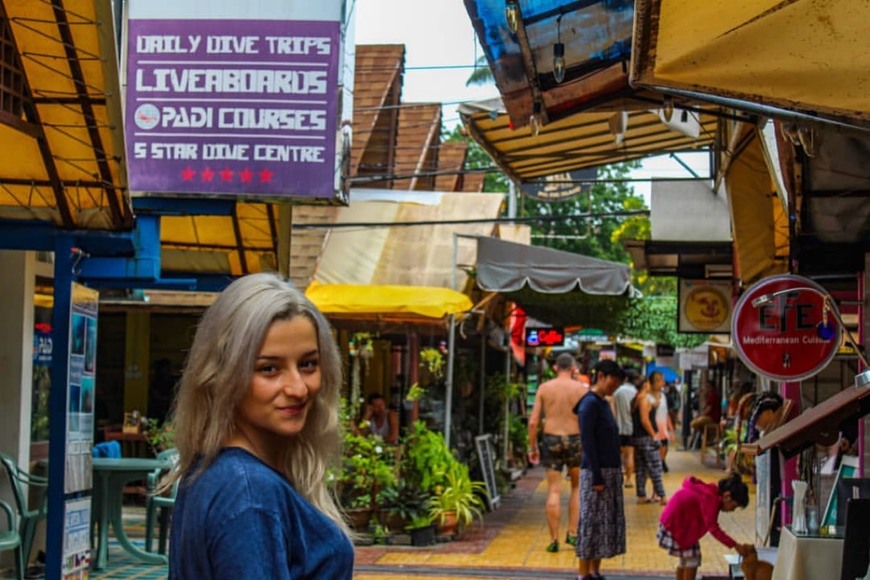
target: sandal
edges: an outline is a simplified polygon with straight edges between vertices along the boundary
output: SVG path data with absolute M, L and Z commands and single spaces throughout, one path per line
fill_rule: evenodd
M 630 481 L 626 481 L 623 487 L 629 489 L 634 487 L 632 483 Z
M 641 505 L 654 503 L 654 500 L 650 498 L 643 496 L 637 498 L 637 504 Z
M 550 553 L 557 553 L 559 550 L 559 544 L 558 540 L 554 540 L 546 547 L 546 551 Z
M 577 542 L 577 536 L 569 533 L 566 536 L 565 543 L 572 546 L 576 546 Z
M 662 506 L 665 506 L 667 503 L 667 498 L 665 497 L 654 496 L 649 502 L 650 503 L 657 503 Z

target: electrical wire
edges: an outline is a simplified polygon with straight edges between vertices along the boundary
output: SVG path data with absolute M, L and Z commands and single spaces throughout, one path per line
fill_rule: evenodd
M 390 227 L 409 227 L 439 225 L 445 225 L 519 223 L 535 223 L 542 222 L 546 223 L 563 220 L 576 219 L 593 219 L 613 217 L 649 216 L 649 210 L 623 210 L 623 211 L 588 213 L 574 215 L 513 217 L 443 220 L 429 220 L 398 222 L 344 222 L 340 223 L 328 222 L 292 223 L 292 229 L 334 229 L 357 228 Z

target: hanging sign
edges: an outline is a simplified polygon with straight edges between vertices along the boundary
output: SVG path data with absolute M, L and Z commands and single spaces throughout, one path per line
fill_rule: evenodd
M 826 291 L 813 281 L 799 276 L 783 275 L 763 279 L 749 288 L 738 301 L 732 323 L 732 340 L 741 359 L 753 370 L 772 379 L 784 381 L 800 381 L 815 375 L 829 364 L 835 355 L 840 344 L 841 329 L 836 316 L 831 311 L 837 308 L 832 300 L 825 302 Z
M 550 347 L 561 346 L 564 344 L 565 334 L 563 328 L 526 328 L 525 333 L 525 345 L 531 347 Z
M 343 47 L 344 3 L 339 0 L 324 0 L 308 3 L 279 0 L 214 4 L 211 0 L 130 0 L 126 56 L 126 133 L 130 189 L 139 193 L 216 194 L 252 197 L 299 197 L 329 199 L 337 196 L 341 166 L 336 144 L 342 140 L 339 124 L 343 70 L 340 65 Z
M 726 333 L 730 331 L 731 315 L 731 282 L 718 280 L 691 280 L 681 279 L 679 286 L 679 300 L 678 331 L 685 333 Z

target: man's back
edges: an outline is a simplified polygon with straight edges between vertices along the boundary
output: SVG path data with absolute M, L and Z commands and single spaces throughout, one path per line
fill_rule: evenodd
M 573 411 L 577 403 L 588 391 L 588 384 L 561 376 L 543 383 L 539 388 L 538 394 L 540 398 L 543 414 L 545 418 L 543 429 L 544 434 L 561 435 L 571 435 L 579 433 L 579 426 L 577 418 Z
M 624 383 L 614 392 L 614 400 L 616 411 L 616 417 L 619 430 L 619 435 L 632 435 L 631 404 L 637 394 L 637 389 L 632 383 Z

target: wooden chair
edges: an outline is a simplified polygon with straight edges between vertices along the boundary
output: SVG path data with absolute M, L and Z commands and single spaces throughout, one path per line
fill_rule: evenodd
M 32 547 L 37 526 L 40 520 L 45 519 L 47 514 L 47 498 L 48 478 L 33 475 L 20 468 L 15 460 L 9 455 L 0 453 L 0 461 L 3 465 L 7 473 L 18 513 L 19 527 L 18 533 L 20 537 L 23 563 L 29 562 Z M 36 509 L 31 509 L 28 499 L 28 492 L 33 489 L 39 489 Z
M 22 552 L 21 536 L 16 528 L 15 515 L 11 506 L 4 501 L 0 500 L 0 509 L 6 513 L 7 525 L 7 529 L 0 532 L 0 552 L 14 550 L 15 554 L 15 572 L 17 580 L 23 580 L 24 576 L 24 562 Z

